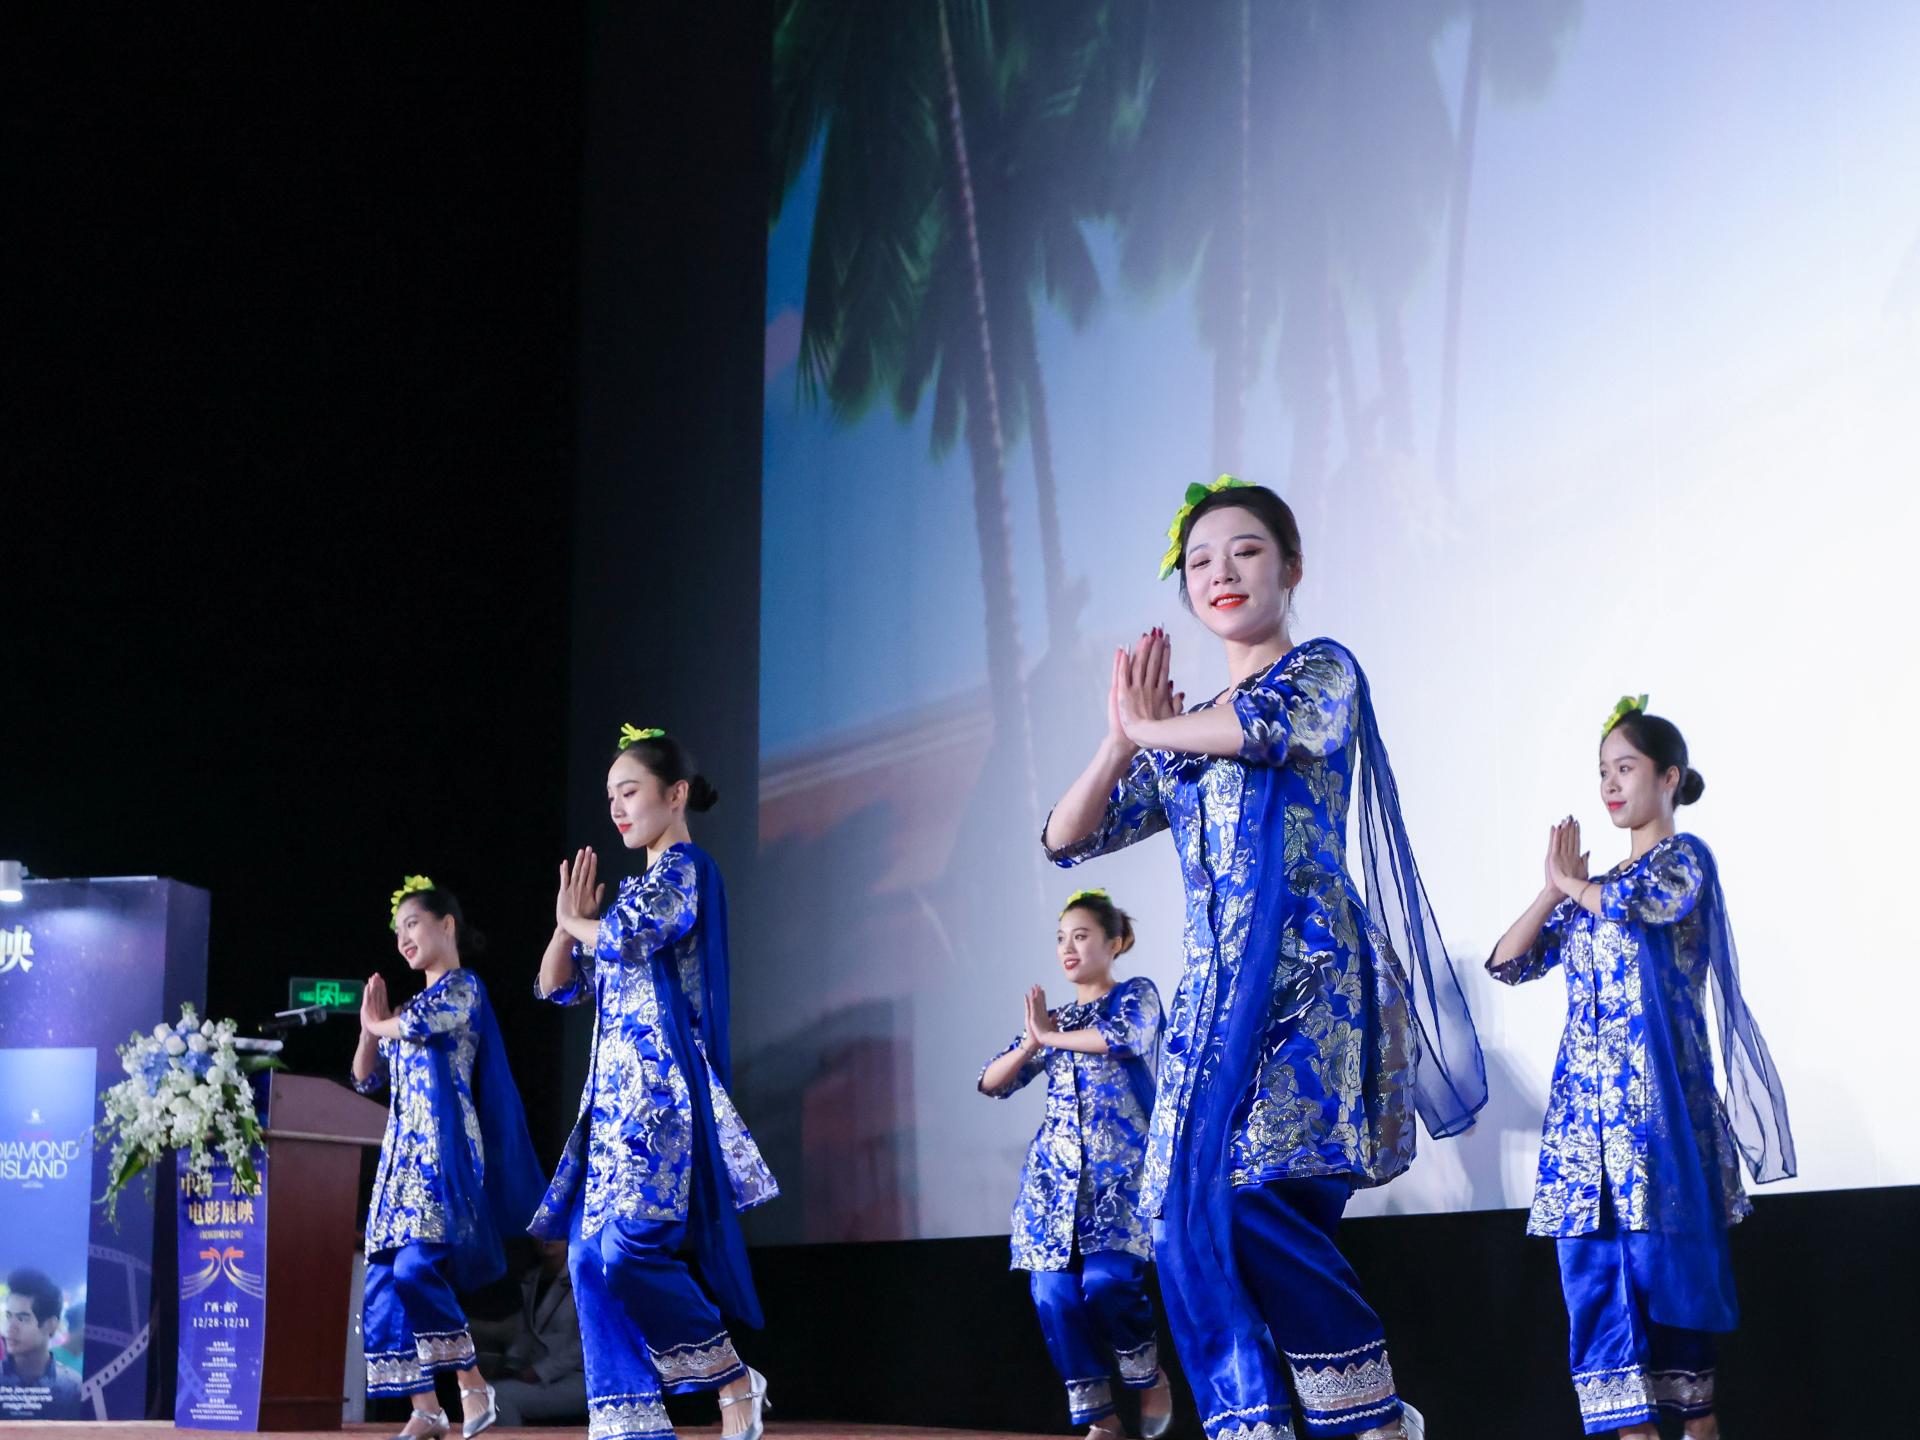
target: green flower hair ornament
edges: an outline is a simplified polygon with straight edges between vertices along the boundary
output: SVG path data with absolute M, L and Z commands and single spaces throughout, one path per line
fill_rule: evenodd
M 1233 488 L 1252 488 L 1249 483 L 1231 475 L 1223 475 L 1210 485 L 1190 484 L 1186 489 L 1184 502 L 1177 512 L 1168 531 L 1170 545 L 1162 560 L 1158 578 L 1165 580 L 1180 567 L 1183 530 L 1195 506 L 1211 494 Z
M 1099 888 L 1091 888 L 1077 891 L 1070 895 L 1059 912 L 1063 915 L 1088 899 L 1097 899 L 1111 903 L 1111 898 L 1107 890 Z
M 663 738 L 666 732 L 660 728 L 639 728 L 623 723 L 621 727 L 617 749 L 624 751 L 635 743 L 647 740 Z
M 392 893 L 390 908 L 390 928 L 397 933 L 397 916 L 400 906 L 409 896 L 435 889 L 435 884 L 429 877 L 422 875 L 413 875 L 405 878 L 401 888 Z
M 1646 711 L 1649 697 L 1644 693 L 1638 696 L 1623 695 L 1618 701 L 1604 723 L 1601 736 L 1603 742 L 1619 722 L 1630 713 Z

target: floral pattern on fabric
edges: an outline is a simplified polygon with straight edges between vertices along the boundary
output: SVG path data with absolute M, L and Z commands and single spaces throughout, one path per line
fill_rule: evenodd
M 651 962 L 656 950 L 671 949 L 671 968 L 699 1017 L 698 880 L 692 856 L 673 845 L 642 875 L 623 882 L 591 949 L 575 946 L 575 977 L 544 998 L 563 1005 L 595 1001 L 595 1026 L 589 1073 L 577 1119 L 544 1202 L 530 1227 L 536 1233 L 564 1233 L 575 1188 L 586 1187 L 582 1235 L 593 1236 L 608 1219 L 681 1220 L 687 1217 L 692 1162 L 692 1102 L 686 1075 L 669 1045 Z M 749 1208 L 776 1197 L 779 1189 L 730 1097 L 702 1053 L 720 1143 L 738 1209 Z
M 1147 1219 L 1138 1206 L 1150 1113 L 1143 1101 L 1157 1060 L 1162 1023 L 1161 997 L 1150 979 L 1138 975 L 1117 984 L 1097 1002 L 1072 1002 L 1053 1012 L 1055 1027 L 1062 1032 L 1097 1028 L 1110 1046 L 1104 1055 L 1049 1048 L 1030 1058 L 999 1097 L 1012 1094 L 1043 1073 L 1048 1077 L 1045 1114 L 1026 1157 L 1011 1225 L 1011 1269 L 1067 1271 L 1076 1247 L 1082 1255 L 1116 1250 L 1151 1258 Z M 1020 1035 L 1000 1055 L 1019 1049 L 1025 1038 Z
M 401 1036 L 379 1040 L 377 1068 L 354 1086 L 362 1095 L 390 1090 L 389 1112 L 372 1191 L 365 1233 L 365 1252 L 370 1255 L 413 1243 L 439 1243 L 449 1240 L 435 1107 L 447 1098 L 436 1095 L 428 1047 L 450 1049 L 462 1133 L 469 1145 L 476 1177 L 484 1174 L 484 1148 L 472 1091 L 474 1060 L 479 1039 L 473 1024 L 481 993 L 473 975 L 456 968 L 398 1009 Z
M 1279 853 L 1291 894 L 1272 993 L 1252 1000 L 1269 1010 L 1258 1077 L 1241 1109 L 1231 1147 L 1231 1183 L 1244 1186 L 1284 1177 L 1345 1175 L 1359 1185 L 1381 1184 L 1402 1172 L 1413 1159 L 1413 1038 L 1403 969 L 1348 873 L 1345 840 L 1357 753 L 1355 727 L 1359 677 L 1350 657 L 1333 642 L 1311 640 L 1217 699 L 1188 710 L 1230 703 L 1245 739 L 1238 758 L 1143 750 L 1116 787 L 1093 833 L 1048 855 L 1060 866 L 1075 865 L 1172 829 L 1186 891 L 1183 974 L 1172 1003 L 1142 1186 L 1142 1212 L 1158 1215 L 1196 1075 L 1220 1049 L 1233 1008 L 1249 1001 L 1236 993 L 1256 894 L 1255 861 L 1273 854 L 1271 838 L 1258 834 L 1243 804 L 1252 767 L 1271 767 L 1285 790 Z M 1215 1016 L 1206 1035 L 1194 1017 Z
M 1560 967 L 1566 976 L 1568 1015 L 1551 1082 L 1528 1232 L 1546 1236 L 1578 1236 L 1600 1229 L 1603 1186 L 1623 1230 L 1650 1230 L 1648 1160 L 1652 1073 L 1642 989 L 1649 983 L 1660 985 L 1674 1032 L 1670 1038 L 1698 1151 L 1720 1183 L 1727 1224 L 1739 1222 L 1751 1209 L 1738 1172 L 1738 1157 L 1716 1089 L 1706 1010 L 1709 966 L 1698 912 L 1706 872 L 1692 836 L 1677 833 L 1599 878 L 1602 915 L 1598 917 L 1568 897 L 1559 903 L 1527 952 L 1488 971 L 1507 984 L 1525 983 Z M 1649 927 L 1674 926 L 1671 966 L 1660 962 L 1650 974 Z

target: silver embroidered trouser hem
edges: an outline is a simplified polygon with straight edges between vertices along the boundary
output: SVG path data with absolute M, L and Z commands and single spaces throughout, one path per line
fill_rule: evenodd
M 398 1396 L 433 1392 L 436 1372 L 472 1368 L 477 1356 L 464 1314 L 446 1273 L 453 1250 L 445 1244 L 412 1243 L 367 1259 L 362 1322 L 369 1396 Z

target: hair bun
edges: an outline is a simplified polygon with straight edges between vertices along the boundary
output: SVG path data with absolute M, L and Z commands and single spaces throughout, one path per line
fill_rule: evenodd
M 1695 803 L 1702 797 L 1705 788 L 1704 779 L 1697 770 L 1687 767 L 1676 793 L 1676 805 L 1687 805 Z
M 688 791 L 687 808 L 696 813 L 702 813 L 709 810 L 716 804 L 719 797 L 716 789 L 703 776 L 696 774 L 688 780 Z

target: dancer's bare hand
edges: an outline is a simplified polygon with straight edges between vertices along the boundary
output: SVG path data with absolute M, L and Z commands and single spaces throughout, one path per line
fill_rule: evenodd
M 361 1028 L 366 1031 L 372 1024 L 391 1018 L 391 1009 L 383 977 L 376 973 L 369 977 L 363 990 L 360 1014 Z
M 1170 677 L 1171 641 L 1158 627 L 1144 634 L 1127 657 L 1116 700 L 1120 722 L 1129 739 L 1136 745 L 1143 743 L 1139 731 L 1141 725 L 1169 718 L 1180 713 L 1184 700 L 1184 694 L 1174 690 Z
M 1052 1033 L 1052 1021 L 1048 1011 L 1044 989 L 1037 985 L 1030 988 L 1025 998 L 1025 1015 L 1024 1019 L 1027 1045 L 1031 1050 L 1037 1051 L 1046 1047 L 1046 1037 Z
M 1554 826 L 1550 834 L 1546 863 L 1547 883 L 1554 888 L 1569 892 L 1589 879 L 1589 854 L 1580 850 L 1580 831 L 1578 821 L 1568 817 Z
M 590 846 L 578 851 L 572 863 L 562 860 L 559 869 L 559 889 L 556 901 L 556 920 L 564 928 L 569 921 L 589 923 L 597 921 L 602 907 L 604 886 L 597 881 L 597 855 Z
M 1121 696 L 1127 680 L 1128 655 L 1124 647 L 1116 647 L 1107 698 L 1107 743 L 1128 750 L 1135 748 L 1128 736 L 1121 706 Z

